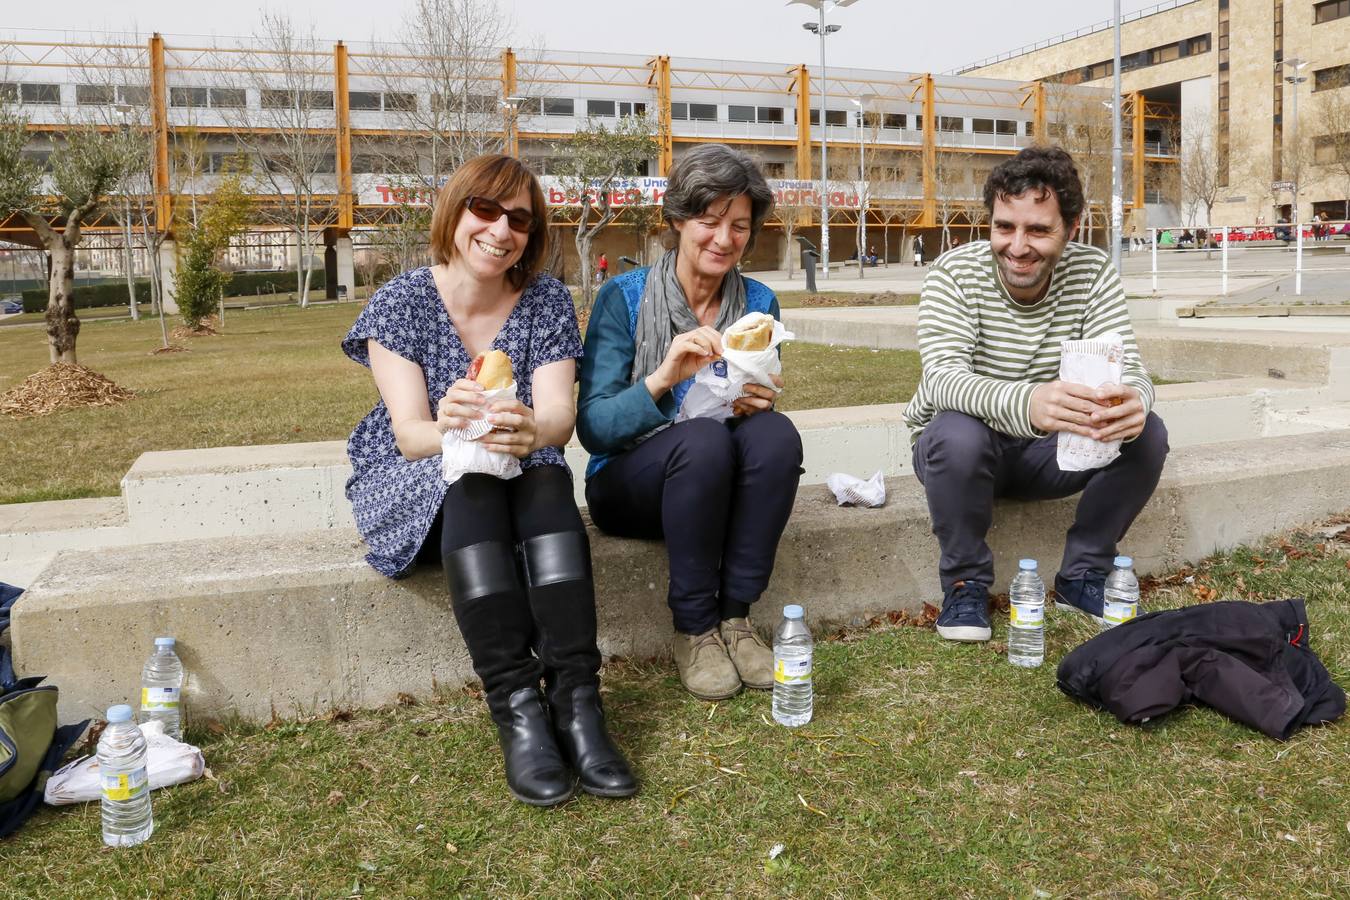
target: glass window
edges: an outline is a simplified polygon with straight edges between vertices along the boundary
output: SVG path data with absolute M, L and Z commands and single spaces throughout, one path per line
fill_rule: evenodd
M 208 103 L 208 88 L 181 87 L 170 87 L 170 106 L 186 108 L 206 107 Z
M 882 127 L 889 129 L 904 129 L 906 126 L 906 115 L 895 113 L 884 113 L 882 117 Z
M 149 90 L 147 86 L 141 85 L 123 85 L 117 87 L 117 98 L 119 103 L 137 107 L 147 107 L 149 103 Z
M 209 93 L 210 105 L 214 108 L 245 108 L 247 104 L 247 98 L 246 89 L 225 87 L 223 88 L 211 88 Z
M 1350 16 L 1350 0 L 1326 0 L 1314 5 L 1315 15 L 1314 19 L 1315 24 L 1319 24 Z
M 761 164 L 761 170 L 766 178 L 775 179 L 782 179 L 786 177 L 786 164 L 781 162 L 766 162 Z
M 826 124 L 832 126 L 844 126 L 848 125 L 848 120 L 847 111 L 843 110 L 834 110 L 826 109 Z
M 718 121 L 717 110 L 717 104 L 690 103 L 688 106 L 688 118 L 697 121 L 709 121 L 713 122 Z
M 774 124 L 783 124 L 785 120 L 784 111 L 782 107 L 757 107 L 757 119 L 759 123 Z
M 574 101 L 570 98 L 543 98 L 542 103 L 542 110 L 544 115 L 549 116 L 574 116 Z
M 1315 71 L 1313 91 L 1320 91 L 1350 86 L 1350 64 L 1345 64 Z
M 349 108 L 355 110 L 381 110 L 381 94 L 376 91 L 349 91 Z
M 313 109 L 334 109 L 333 96 L 332 91 L 322 90 L 315 91 L 306 91 L 301 93 L 301 98 L 306 108 Z
M 938 116 L 938 130 L 944 132 L 964 132 L 964 119 L 961 117 Z
M 0 82 L 0 102 L 17 102 L 19 97 L 18 84 L 13 82 Z
M 619 117 L 626 117 L 646 114 L 646 102 L 640 102 L 622 101 L 618 103 L 618 113 Z
M 752 123 L 756 121 L 756 108 L 753 106 L 737 105 L 728 105 L 728 121 L 735 123 Z
M 111 105 L 114 101 L 114 87 L 109 85 L 76 84 L 76 102 L 81 105 Z
M 385 111 L 415 111 L 417 107 L 416 94 L 412 92 L 385 92 L 383 96 L 384 107 Z
M 972 121 L 972 131 L 977 134 L 994 134 L 994 120 L 987 118 L 974 118 Z
M 262 89 L 260 93 L 261 106 L 265 109 L 284 109 L 293 107 L 295 103 L 293 92 L 288 90 L 280 89 Z
M 688 120 L 689 117 L 688 104 L 683 102 L 671 102 L 671 116 L 672 120 Z
M 1015 135 L 1017 132 L 1017 122 L 1012 120 L 997 120 L 995 124 L 995 130 L 997 134 L 1004 135 Z
M 587 100 L 587 115 L 594 117 L 615 117 L 616 113 L 616 102 L 612 100 Z

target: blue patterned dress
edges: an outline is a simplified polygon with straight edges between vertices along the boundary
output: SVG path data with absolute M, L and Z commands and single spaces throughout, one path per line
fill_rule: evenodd
M 408 462 L 396 447 L 387 408 L 382 400 L 357 426 L 348 442 L 348 455 L 354 471 L 345 488 L 359 531 L 370 549 L 365 559 L 380 573 L 396 578 L 407 574 L 440 509 L 448 487 L 441 476 L 439 455 Z M 443 304 L 429 268 L 420 268 L 396 276 L 377 291 L 341 343 L 344 351 L 353 360 L 369 367 L 368 338 L 421 367 L 425 376 L 431 415 L 449 387 L 466 373 L 471 360 Z M 504 351 L 511 359 L 520 402 L 532 407 L 532 376 L 536 368 L 561 360 L 580 358 L 583 352 L 572 297 L 561 281 L 542 274 L 528 286 L 489 347 Z M 567 466 L 561 449 L 547 446 L 522 459 L 522 469 L 545 465 Z

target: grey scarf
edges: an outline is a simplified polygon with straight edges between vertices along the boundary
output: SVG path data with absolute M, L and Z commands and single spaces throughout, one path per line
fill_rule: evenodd
M 688 300 L 676 276 L 677 250 L 666 252 L 648 273 L 638 314 L 635 339 L 636 347 L 631 383 L 644 379 L 661 365 L 675 336 L 699 328 L 700 324 L 689 306 Z M 743 278 L 734 270 L 723 279 L 721 306 L 714 326 L 720 333 L 746 313 L 746 292 Z

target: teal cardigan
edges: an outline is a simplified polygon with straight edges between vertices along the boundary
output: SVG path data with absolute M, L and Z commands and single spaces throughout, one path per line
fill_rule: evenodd
M 577 423 L 578 438 L 591 456 L 585 475 L 588 480 L 614 455 L 631 448 L 635 439 L 659 426 L 673 421 L 694 378 L 686 379 L 655 402 L 643 382 L 632 383 L 637 317 L 649 268 L 641 268 L 608 280 L 599 291 L 588 324 L 581 367 Z M 771 289 L 756 280 L 745 278 L 747 312 L 763 312 L 780 319 L 779 304 Z

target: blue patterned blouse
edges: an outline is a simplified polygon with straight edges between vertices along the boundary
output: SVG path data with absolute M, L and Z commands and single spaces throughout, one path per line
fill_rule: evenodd
M 439 455 L 408 462 L 397 449 L 387 409 L 382 400 L 357 426 L 348 442 L 348 455 L 354 471 L 345 488 L 359 531 L 368 545 L 367 561 L 382 574 L 395 578 L 407 575 L 440 509 L 447 487 L 441 476 Z M 465 375 L 471 359 L 445 309 L 429 268 L 421 268 L 398 275 L 379 289 L 356 320 L 341 345 L 347 356 L 369 367 L 368 339 L 373 339 L 387 349 L 417 364 L 424 371 L 431 414 L 451 384 Z M 503 351 L 511 358 L 520 402 L 532 407 L 532 376 L 537 367 L 583 355 L 572 296 L 563 284 L 551 276 L 540 275 L 527 287 L 490 346 Z M 547 464 L 567 467 L 560 447 L 544 447 L 522 460 L 523 469 Z

